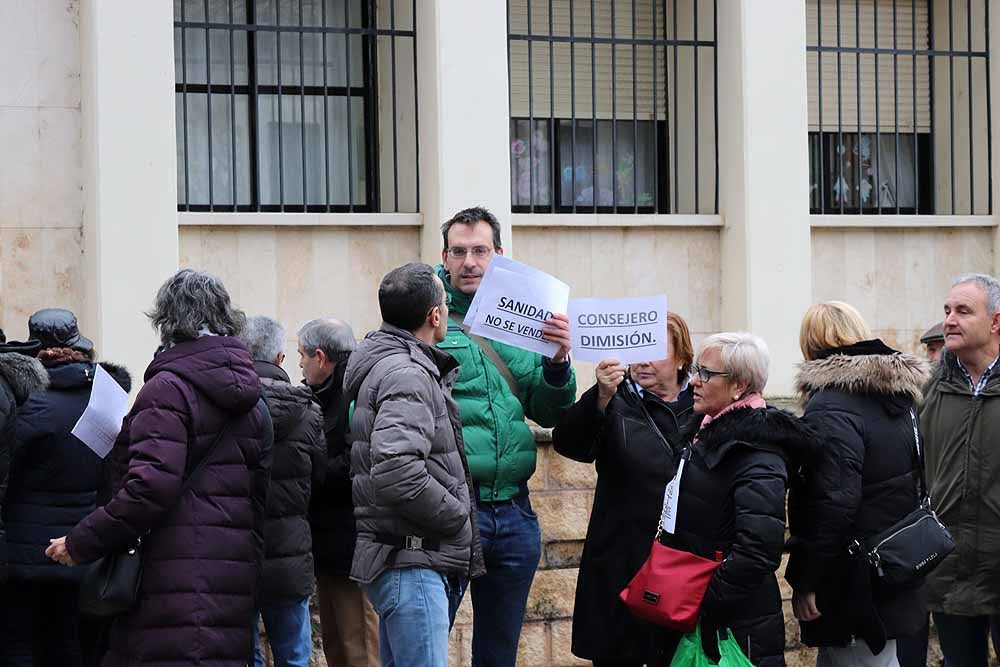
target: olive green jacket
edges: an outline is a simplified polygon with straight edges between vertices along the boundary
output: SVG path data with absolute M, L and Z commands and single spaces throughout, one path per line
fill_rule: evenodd
M 1000 613 L 1000 363 L 994 370 L 982 392 L 977 397 L 954 356 L 946 352 L 925 390 L 925 402 L 920 411 L 920 421 L 925 445 L 926 475 L 932 501 L 940 518 L 955 538 L 957 547 L 928 578 L 928 606 L 931 611 L 957 615 L 992 615 Z

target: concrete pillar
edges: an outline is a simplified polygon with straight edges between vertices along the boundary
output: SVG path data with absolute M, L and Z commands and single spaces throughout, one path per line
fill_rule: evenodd
M 802 315 L 811 302 L 811 262 L 808 175 L 806 33 L 805 4 L 800 0 L 773 0 L 766 11 L 760 11 L 758 0 L 731 0 L 720 4 L 718 45 L 720 104 L 720 212 L 723 216 L 721 324 L 724 330 L 748 330 L 764 338 L 772 352 L 768 395 L 788 395 L 793 391 L 794 364 L 801 359 L 797 336 Z
M 423 215 L 421 254 L 424 261 L 439 263 L 441 250 L 440 225 L 459 209 L 482 204 L 495 214 L 503 226 L 503 245 L 509 252 L 511 211 L 510 176 L 506 7 L 504 2 L 469 2 L 462 0 L 421 0 L 417 6 L 418 90 L 420 172 L 420 209 Z
M 99 356 L 126 364 L 136 380 L 140 380 L 158 342 L 143 312 L 150 309 L 157 287 L 178 267 L 178 253 L 173 38 L 173 4 L 167 2 L 141 3 L 128 0 L 84 0 L 81 6 L 82 86 L 84 201 L 84 250 L 86 285 L 86 307 L 83 315 L 88 334 L 94 336 Z
M 997 130 L 1000 126 L 1000 103 L 993 103 L 989 111 L 992 130 L 991 136 L 992 144 L 992 183 L 993 205 L 991 213 L 994 221 L 1000 222 L 1000 134 Z M 991 89 L 991 97 L 996 96 L 992 91 L 1000 91 L 1000 40 L 1000 11 L 991 11 L 990 20 L 988 27 L 990 40 L 989 67 L 988 73 Z M 1000 276 L 1000 225 L 994 228 L 993 259 L 993 276 Z

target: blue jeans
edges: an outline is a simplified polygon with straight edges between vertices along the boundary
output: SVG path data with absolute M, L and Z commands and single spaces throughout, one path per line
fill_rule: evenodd
M 442 574 L 428 568 L 411 567 L 386 570 L 364 588 L 379 618 L 379 648 L 382 667 L 448 667 L 449 600 L 446 579 Z
M 310 597 L 287 604 L 278 604 L 261 607 L 259 615 L 263 620 L 269 642 L 274 658 L 274 667 L 307 667 L 312 653 L 311 622 L 309 606 Z M 263 667 L 263 657 L 260 647 L 258 624 L 254 623 L 255 663 L 256 667 Z
M 523 492 L 513 500 L 493 503 L 481 502 L 479 506 L 478 523 L 487 574 L 471 581 L 474 620 L 472 648 L 472 666 L 477 667 L 514 667 L 529 591 L 541 557 L 541 536 L 537 515 L 533 512 L 527 492 Z M 463 593 L 459 591 L 453 596 L 452 605 L 456 609 Z

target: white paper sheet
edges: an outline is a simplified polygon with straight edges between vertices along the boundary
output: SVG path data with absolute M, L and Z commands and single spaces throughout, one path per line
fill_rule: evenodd
M 492 272 L 500 268 L 516 274 L 535 278 L 543 282 L 554 278 L 547 273 L 523 263 L 495 254 L 486 270 L 463 321 L 468 326 L 473 326 L 476 321 L 479 308 L 485 294 L 483 288 L 492 278 Z M 560 310 L 552 312 L 565 312 L 565 310 Z
M 612 299 L 574 299 L 569 302 L 569 313 L 573 356 L 579 360 L 597 362 L 607 359 L 616 359 L 624 364 L 659 360 L 667 357 L 667 298 L 665 294 L 651 297 Z
M 543 339 L 541 331 L 547 325 L 543 322 L 554 313 L 564 313 L 568 304 L 569 286 L 556 278 L 535 269 L 517 272 L 491 265 L 492 270 L 487 281 L 486 275 L 477 292 L 481 301 L 471 328 L 472 333 L 550 357 L 557 353 L 559 346 Z
M 128 411 L 128 394 L 101 366 L 97 364 L 88 405 L 71 432 L 102 459 L 109 453 L 120 431 L 123 419 Z

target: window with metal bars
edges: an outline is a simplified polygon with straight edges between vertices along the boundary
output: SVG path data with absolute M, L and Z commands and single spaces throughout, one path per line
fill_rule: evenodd
M 178 209 L 182 211 L 297 212 L 417 212 L 418 206 L 415 0 L 174 0 L 178 181 Z
M 511 205 L 514 212 L 559 213 L 716 213 L 718 209 L 718 78 L 716 59 L 716 0 L 508 0 L 508 59 L 510 86 Z
M 984 215 L 992 213 L 989 35 L 989 0 L 807 0 L 807 53 L 811 213 L 822 214 L 927 214 Z

